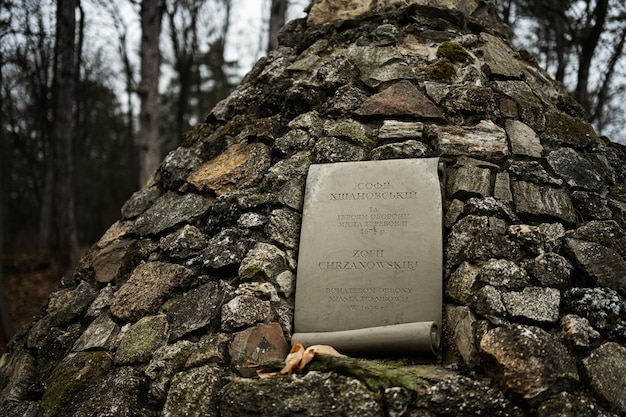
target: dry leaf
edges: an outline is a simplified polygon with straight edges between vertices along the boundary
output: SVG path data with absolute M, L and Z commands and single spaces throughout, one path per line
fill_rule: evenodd
M 314 357 L 327 355 L 330 356 L 345 357 L 332 347 L 327 345 L 317 345 L 311 346 L 305 350 L 303 346 L 300 342 L 295 342 L 290 352 L 285 359 L 285 366 L 280 371 L 274 372 L 265 372 L 261 370 L 257 370 L 257 375 L 262 379 L 281 375 L 290 374 L 295 370 L 298 372 L 302 372 L 306 365 L 312 361 Z

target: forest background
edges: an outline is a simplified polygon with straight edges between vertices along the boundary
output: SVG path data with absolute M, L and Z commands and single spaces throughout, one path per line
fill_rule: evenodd
M 307 0 L 0 0 L 0 325 L 0 350 L 17 328 L 30 321 L 52 290 L 61 284 L 61 276 L 69 276 L 83 250 L 93 244 L 120 215 L 121 205 L 146 182 L 165 154 L 179 145 L 182 134 L 206 116 L 214 105 L 229 94 L 256 60 L 277 47 L 276 32 L 289 19 L 303 16 Z M 511 26 L 514 45 L 527 49 L 556 80 L 562 82 L 584 109 L 597 132 L 626 145 L 626 110 L 623 104 L 626 91 L 626 3 L 620 0 L 497 0 L 502 19 Z

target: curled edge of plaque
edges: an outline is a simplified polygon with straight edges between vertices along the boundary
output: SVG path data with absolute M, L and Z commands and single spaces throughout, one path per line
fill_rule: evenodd
M 302 333 L 294 333 L 292 337 L 292 343 L 299 342 L 306 346 L 319 344 L 330 345 L 341 353 L 370 353 L 374 354 L 385 353 L 404 353 L 418 356 L 437 355 L 440 347 L 440 329 L 435 321 L 407 323 L 342 331 Z

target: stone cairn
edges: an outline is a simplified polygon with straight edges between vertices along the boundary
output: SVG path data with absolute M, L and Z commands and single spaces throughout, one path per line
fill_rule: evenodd
M 290 22 L 280 35 L 281 47 L 256 64 L 237 89 L 182 138 L 182 146 L 168 154 L 150 182 L 127 201 L 118 220 L 83 259 L 72 277 L 65 277 L 38 318 L 15 337 L 0 364 L 0 415 L 5 417 L 104 416 L 527 416 L 626 416 L 626 149 L 595 134 L 580 106 L 538 66 L 529 53 L 512 49 L 492 3 L 478 0 L 425 0 L 383 1 L 317 0 L 306 18 Z M 421 390 L 392 387 L 374 393 L 356 379 L 334 372 L 315 372 L 258 380 L 249 364 L 286 356 L 292 328 L 298 245 L 305 177 L 310 164 L 436 156 L 444 162 L 444 335 L 441 357 L 436 366 L 422 367 Z

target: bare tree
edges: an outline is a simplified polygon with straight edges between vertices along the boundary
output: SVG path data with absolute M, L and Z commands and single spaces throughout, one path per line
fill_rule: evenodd
M 268 52 L 278 48 L 278 33 L 279 31 L 285 23 L 288 4 L 288 0 L 271 0 L 271 4 L 269 26 L 269 31 Z
M 76 64 L 75 63 L 75 37 L 76 19 L 75 15 L 79 0 L 57 0 L 56 48 L 55 82 L 54 133 L 54 173 L 55 195 L 54 201 L 57 232 L 57 239 L 56 256 L 61 270 L 64 274 L 69 275 L 77 263 L 79 253 L 75 217 L 73 174 L 73 146 L 72 142 L 74 93 Z
M 618 140 L 626 141 L 626 136 L 620 126 L 626 122 L 623 112 L 615 111 L 622 105 L 616 102 L 626 87 L 624 65 L 626 58 L 624 52 L 626 41 L 626 4 L 620 0 L 506 0 L 499 3 L 501 13 L 507 22 L 519 30 L 516 34 L 517 43 L 525 47 L 538 56 L 541 63 L 551 72 L 555 79 L 563 83 L 571 92 L 573 96 L 586 110 L 590 119 L 601 133 L 611 130 L 621 136 Z
M 141 46 L 141 83 L 138 90 L 141 101 L 140 118 L 139 159 L 139 186 L 143 186 L 158 167 L 160 160 L 159 131 L 159 96 L 158 92 L 159 70 L 159 39 L 161 28 L 161 21 L 163 10 L 163 0 L 143 0 L 141 4 L 141 25 L 142 29 Z

